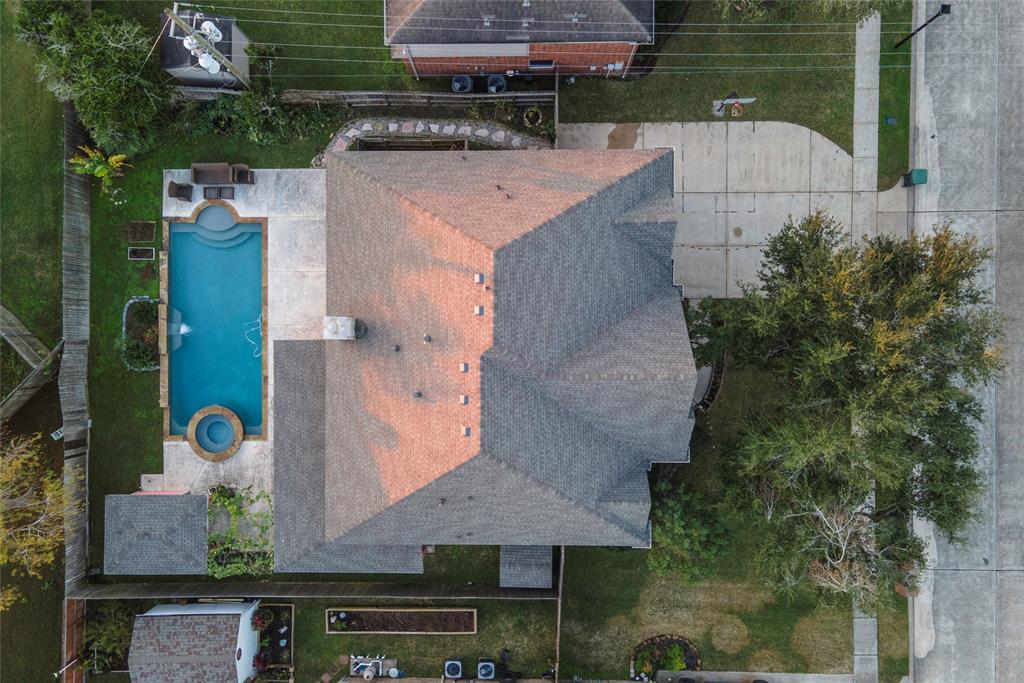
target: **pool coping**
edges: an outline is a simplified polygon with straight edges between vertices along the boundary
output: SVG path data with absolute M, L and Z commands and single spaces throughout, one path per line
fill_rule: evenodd
M 170 223 L 195 223 L 199 214 L 208 206 L 219 206 L 226 209 L 236 223 L 259 223 L 261 227 L 261 286 L 262 320 L 261 331 L 264 347 L 261 355 L 262 393 L 261 401 L 262 423 L 261 434 L 255 435 L 243 434 L 243 441 L 267 441 L 270 427 L 268 409 L 269 386 L 268 379 L 268 221 L 268 217 L 241 217 L 229 202 L 219 199 L 209 199 L 198 204 L 189 216 L 163 216 L 162 221 L 163 234 L 159 259 L 158 334 L 160 371 L 159 406 L 163 411 L 163 441 L 187 441 L 187 434 L 175 435 L 170 433 L 169 378 L 169 358 L 167 340 L 168 281 L 169 277 L 168 264 Z

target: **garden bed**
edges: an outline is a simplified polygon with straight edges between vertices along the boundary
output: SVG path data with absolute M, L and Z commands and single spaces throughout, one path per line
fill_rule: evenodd
M 143 372 L 159 370 L 158 327 L 158 305 L 157 300 L 144 296 L 130 298 L 123 309 L 122 322 L 121 355 L 126 367 L 131 370 Z
M 294 665 L 294 606 L 289 604 L 262 603 L 252 618 L 252 625 L 259 633 L 259 651 L 257 657 L 256 668 L 262 677 L 277 671 L 291 669 Z M 283 679 L 289 678 L 285 670 Z
M 661 635 L 642 642 L 634 648 L 630 669 L 631 677 L 635 680 L 644 680 L 653 679 L 659 671 L 677 672 L 682 671 L 696 671 L 701 669 L 701 659 L 696 647 L 687 639 L 673 635 Z
M 327 634 L 427 634 L 442 635 L 473 634 L 477 632 L 476 608 L 328 608 L 325 612 L 325 625 Z

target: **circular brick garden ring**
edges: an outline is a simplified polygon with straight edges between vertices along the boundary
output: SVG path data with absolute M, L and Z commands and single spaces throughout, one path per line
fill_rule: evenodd
M 241 421 L 235 413 L 226 407 L 218 405 L 211 405 L 197 411 L 190 420 L 187 428 L 186 439 L 194 452 L 200 457 L 210 462 L 221 462 L 228 459 L 237 452 L 244 438 L 244 431 Z
M 686 671 L 699 671 L 701 667 L 701 658 L 698 650 L 689 640 L 680 636 L 667 634 L 657 636 L 643 641 L 634 648 L 630 660 L 630 679 L 635 680 L 654 680 L 659 670 L 669 671 L 675 673 Z M 672 647 L 679 647 L 678 660 L 675 668 L 671 667 L 669 652 Z

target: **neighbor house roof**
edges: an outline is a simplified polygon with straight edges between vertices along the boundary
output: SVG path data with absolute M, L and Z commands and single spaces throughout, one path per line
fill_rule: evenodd
M 116 575 L 207 574 L 207 497 L 203 495 L 141 495 L 115 494 L 105 496 L 104 533 L 104 574 Z
M 367 336 L 356 341 L 277 341 L 274 350 L 275 423 L 274 427 L 275 561 L 281 571 L 365 571 L 415 571 L 421 544 L 578 545 L 647 545 L 649 500 L 646 472 L 651 462 L 687 460 L 695 372 L 678 291 L 671 286 L 671 245 L 675 233 L 671 154 L 651 151 L 498 151 L 493 152 L 343 153 L 328 158 L 327 314 L 353 316 L 367 324 Z
M 135 620 L 128 660 L 132 683 L 237 683 L 238 676 L 235 656 L 239 633 L 240 618 L 238 613 L 221 614 L 139 615 Z
M 388 44 L 514 43 L 605 42 L 626 42 L 649 43 L 654 39 L 654 4 L 652 0 L 537 0 L 527 3 L 516 0 L 389 0 L 386 4 L 386 35 Z

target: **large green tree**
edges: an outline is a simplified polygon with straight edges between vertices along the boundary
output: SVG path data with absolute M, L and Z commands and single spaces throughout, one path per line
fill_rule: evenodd
M 84 18 L 79 10 L 69 9 L 81 4 L 36 0 L 22 4 L 17 21 L 18 34 L 21 39 L 40 46 L 38 68 L 40 77 L 58 98 L 73 101 L 81 119 L 98 145 L 110 153 L 135 154 L 145 150 L 153 143 L 155 126 L 169 104 L 170 91 L 162 76 L 154 47 L 155 33 L 131 18 L 97 11 Z
M 962 537 L 983 486 L 976 464 L 978 423 L 982 411 L 974 392 L 993 379 L 999 364 L 994 346 L 1001 324 L 975 280 L 989 256 L 971 237 L 957 235 L 948 224 L 936 227 L 931 235 L 901 240 L 881 236 L 855 245 L 830 218 L 817 213 L 795 223 L 790 221 L 769 242 L 757 284 L 744 287 L 744 297 L 728 306 L 702 302 L 694 318 L 693 334 L 707 340 L 697 351 L 698 360 L 707 363 L 727 354 L 732 365 L 760 368 L 784 389 L 782 403 L 746 425 L 733 453 L 734 494 L 758 526 L 764 569 L 777 584 L 790 587 L 808 579 L 826 592 L 851 594 L 866 605 L 896 582 L 911 586 L 924 558 L 924 543 L 910 530 L 911 515 L 929 520 L 952 541 Z

